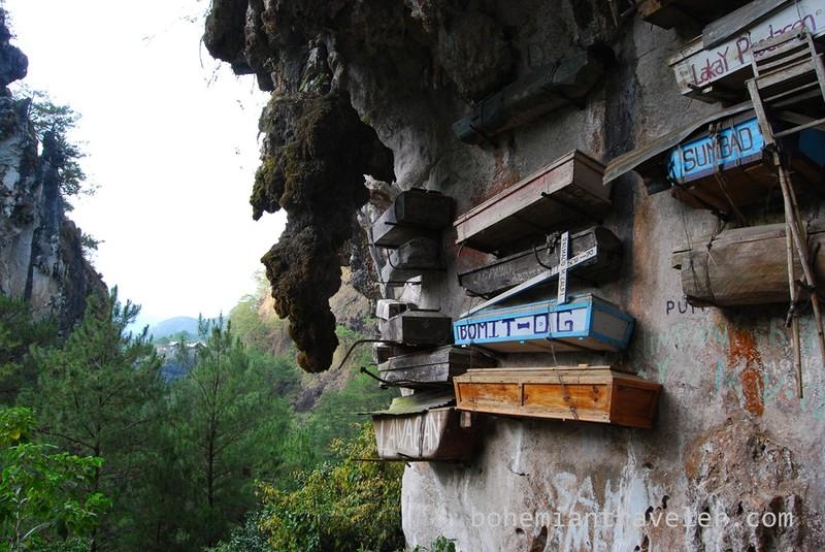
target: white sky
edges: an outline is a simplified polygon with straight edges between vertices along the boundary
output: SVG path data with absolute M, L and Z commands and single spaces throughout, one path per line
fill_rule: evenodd
M 258 90 L 252 76 L 236 78 L 225 64 L 216 63 L 201 44 L 202 16 L 209 4 L 204 0 L 148 0 L 127 3 L 109 0 L 5 0 L 15 43 L 29 58 L 28 87 L 47 91 L 56 103 L 67 104 L 82 115 L 75 137 L 89 157 L 81 161 L 89 180 L 101 187 L 93 198 L 75 200 L 76 210 L 70 215 L 85 232 L 102 241 L 94 263 L 110 287 L 118 284 L 121 296 L 142 305 L 141 323 L 152 323 L 170 317 L 227 314 L 241 296 L 255 289 L 253 275 L 262 266 L 258 260 L 278 238 L 286 217 L 269 215 L 254 223 L 248 201 L 258 160 L 257 119 L 267 96 Z

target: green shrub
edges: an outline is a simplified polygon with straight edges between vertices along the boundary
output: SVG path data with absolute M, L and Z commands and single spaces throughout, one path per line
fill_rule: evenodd
M 295 491 L 282 491 L 270 485 L 260 486 L 265 510 L 259 525 L 266 536 L 271 547 L 280 552 L 307 552 L 333 550 L 337 552 L 354 552 L 361 550 L 388 552 L 403 548 L 404 542 L 401 526 L 400 495 L 403 464 L 362 461 L 376 456 L 374 437 L 370 424 L 364 424 L 357 439 L 346 444 L 337 439 L 332 448 L 342 460 L 325 462 L 321 467 L 307 474 L 298 474 L 299 484 Z

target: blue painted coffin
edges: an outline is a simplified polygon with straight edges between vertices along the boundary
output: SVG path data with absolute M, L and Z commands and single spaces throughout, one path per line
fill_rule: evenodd
M 455 345 L 478 345 L 494 351 L 510 353 L 515 352 L 534 352 L 587 350 L 600 351 L 620 351 L 626 349 L 633 330 L 634 319 L 611 303 L 590 294 L 571 297 L 567 303 L 559 305 L 553 300 L 502 308 L 486 309 L 453 323 Z
M 683 184 L 712 175 L 718 170 L 724 171 L 756 161 L 761 160 L 764 140 L 758 125 L 758 121 L 755 117 L 724 128 L 715 134 L 708 134 L 679 145 L 671 151 L 669 163 L 669 175 L 672 181 Z

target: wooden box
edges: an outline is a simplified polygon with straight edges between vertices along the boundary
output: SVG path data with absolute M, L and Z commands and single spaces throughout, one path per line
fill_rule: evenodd
M 404 312 L 391 318 L 386 322 L 381 324 L 382 338 L 387 341 L 408 346 L 437 346 L 449 344 L 452 340 L 452 319 L 436 311 L 417 310 Z
M 459 282 L 469 295 L 486 297 L 498 294 L 542 273 L 549 267 L 558 266 L 560 249 L 558 246 L 548 251 L 545 247 L 534 248 L 500 259 L 481 267 L 459 274 Z M 590 249 L 595 249 L 595 256 L 571 269 L 570 279 L 580 277 L 589 282 L 603 282 L 618 278 L 622 259 L 622 243 L 610 230 L 603 227 L 595 227 L 570 236 L 570 256 L 574 257 Z
M 662 389 L 660 385 L 635 376 L 614 371 L 605 366 L 597 367 L 513 368 L 471 370 L 453 380 L 459 410 L 510 416 L 598 422 L 632 427 L 651 428 Z
M 385 381 L 408 387 L 415 387 L 420 384 L 429 385 L 441 383 L 449 383 L 454 375 L 459 375 L 473 368 L 483 368 L 497 366 L 497 361 L 492 357 L 472 348 L 463 348 L 451 346 L 445 346 L 437 349 L 418 352 L 390 358 L 385 362 L 379 365 L 380 376 Z
M 390 285 L 402 285 L 412 278 L 419 276 L 425 272 L 443 269 L 443 265 L 439 242 L 433 239 L 425 237 L 418 237 L 411 240 L 390 252 L 387 263 L 381 271 L 381 282 Z
M 374 224 L 371 229 L 372 243 L 378 246 L 392 248 L 398 247 L 416 237 L 436 234 L 443 228 L 448 226 L 452 220 L 453 202 L 452 198 L 433 191 L 429 191 L 415 188 L 401 193 L 395 200 L 393 204 Z
M 669 60 L 680 92 L 684 95 L 707 102 L 744 100 L 748 97 L 745 82 L 752 77 L 752 46 L 782 33 L 798 31 L 805 27 L 815 38 L 825 33 L 825 0 L 800 0 L 792 2 L 753 2 L 730 14 L 705 28 L 703 34 L 688 44 Z
M 713 305 L 723 307 L 733 307 L 788 302 L 790 298 L 789 291 L 785 230 L 787 226 L 783 223 L 761 226 L 726 230 L 715 236 L 704 236 L 692 240 L 692 246 L 686 245 L 673 251 L 672 266 L 680 271 L 683 292 L 690 303 L 696 306 Z M 821 220 L 811 224 L 807 233 L 809 251 L 816 251 L 825 247 L 825 225 Z M 817 282 L 825 284 L 825 256 L 820 254 L 813 257 L 811 264 Z M 794 273 L 801 277 L 802 272 L 801 265 L 797 261 Z M 825 286 L 820 284 L 820 293 L 825 293 Z
M 416 310 L 418 306 L 413 303 L 400 301 L 392 299 L 378 299 L 376 306 L 376 317 L 385 321 L 408 310 Z
M 670 29 L 679 25 L 690 25 L 694 26 L 698 23 L 706 23 L 712 21 L 723 9 L 733 9 L 751 0 L 636 0 L 636 9 L 640 16 L 647 22 L 663 28 Z
M 372 348 L 374 362 L 379 365 L 386 362 L 392 357 L 404 355 L 416 352 L 422 349 L 415 347 L 409 347 L 389 342 L 375 342 Z
M 470 459 L 475 451 L 478 432 L 475 427 L 461 427 L 461 413 L 451 407 L 444 406 L 455 402 L 451 389 L 447 394 L 441 391 L 435 393 L 427 392 L 394 399 L 390 408 L 386 411 L 371 413 L 376 439 L 378 456 L 385 460 L 410 461 L 457 461 Z
M 562 228 L 570 229 L 601 221 L 610 209 L 610 185 L 601 184 L 605 166 L 577 149 L 485 201 L 457 218 L 454 224 L 457 234 L 457 242 L 488 253 L 512 253 L 509 249 L 525 238 Z
M 479 145 L 491 142 L 496 135 L 529 123 L 552 111 L 571 104 L 583 105 L 586 98 L 602 79 L 605 71 L 605 62 L 591 50 L 581 50 L 564 57 L 557 62 L 537 68 L 529 74 L 475 105 L 472 112 L 452 125 L 453 131 L 460 140 L 466 143 Z
M 621 351 L 627 347 L 634 325 L 634 319 L 618 309 L 615 305 L 590 294 L 572 296 L 568 302 L 560 305 L 552 300 L 501 308 L 491 308 L 460 319 L 453 324 L 454 340 L 456 345 L 476 345 L 495 351 L 508 353 L 589 350 L 596 351 Z
M 751 110 L 723 123 L 718 133 L 712 134 L 706 130 L 696 134 L 672 150 L 669 159 L 669 179 L 674 185 L 672 192 L 673 196 L 695 208 L 708 208 L 725 213 L 732 211 L 731 205 L 743 207 L 765 199 L 766 195 L 778 189 L 778 170 L 765 158 L 764 149 L 765 144 L 757 120 Z M 798 176 L 797 182 L 819 183 L 822 179 L 821 170 L 799 153 L 794 144 L 788 144 L 787 152 L 790 156 L 791 167 Z

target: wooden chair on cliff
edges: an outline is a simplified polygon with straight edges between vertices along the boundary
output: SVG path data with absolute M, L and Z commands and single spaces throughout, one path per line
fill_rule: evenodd
M 773 163 L 777 168 L 785 211 L 789 285 L 791 302 L 787 320 L 792 329 L 792 340 L 797 381 L 797 394 L 801 398 L 803 394 L 800 339 L 797 307 L 803 287 L 809 293 L 818 333 L 820 352 L 825 363 L 825 339 L 814 274 L 811 267 L 805 227 L 802 223 L 789 169 L 783 159 L 779 140 L 811 128 L 825 129 L 825 68 L 822 55 L 818 52 L 810 34 L 804 30 L 798 33 L 787 33 L 754 46 L 752 66 L 754 76 L 747 84 L 767 150 L 772 152 Z M 795 275 L 797 262 L 802 268 L 802 279 L 798 281 Z M 775 129 L 772 121 L 782 121 L 783 125 Z

